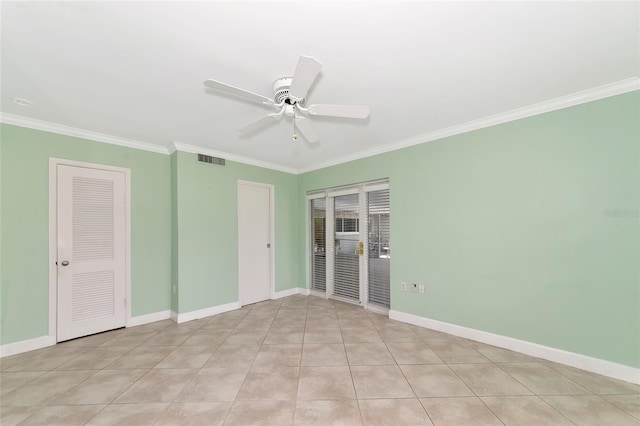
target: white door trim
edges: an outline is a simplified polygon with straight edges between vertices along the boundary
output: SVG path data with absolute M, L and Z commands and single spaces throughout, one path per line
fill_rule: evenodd
M 269 189 L 269 213 L 270 217 L 269 222 L 270 246 L 270 275 L 269 279 L 270 283 L 270 289 L 271 299 L 276 299 L 275 282 L 275 233 L 275 186 L 271 184 L 242 180 L 237 180 L 237 200 L 239 199 L 240 186 L 243 185 L 252 186 Z M 242 303 L 240 299 L 240 282 L 238 279 L 238 300 Z M 236 202 L 236 210 L 238 205 L 238 200 Z M 237 216 L 240 212 L 236 212 Z M 239 243 L 238 245 L 238 251 L 239 249 Z
M 125 177 L 125 283 L 126 305 L 125 310 L 127 327 L 131 322 L 131 263 L 130 259 L 131 237 L 131 187 L 130 170 L 131 169 L 50 157 L 49 162 L 49 316 L 48 337 L 57 343 L 57 269 L 56 265 L 58 240 L 57 229 L 57 165 L 63 165 L 118 172 L 124 173 Z

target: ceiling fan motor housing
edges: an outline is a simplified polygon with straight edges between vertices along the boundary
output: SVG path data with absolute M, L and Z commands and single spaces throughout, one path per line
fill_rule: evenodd
M 293 105 L 297 103 L 302 105 L 304 101 L 304 98 L 296 102 L 291 100 L 289 96 L 289 89 L 291 85 L 292 81 L 292 77 L 281 77 L 276 80 L 273 84 L 274 101 L 277 104 L 284 102 L 288 104 Z

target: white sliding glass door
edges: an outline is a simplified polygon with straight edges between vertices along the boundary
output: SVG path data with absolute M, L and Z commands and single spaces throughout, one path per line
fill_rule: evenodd
M 391 261 L 390 238 L 390 220 L 389 189 L 366 192 L 367 204 L 367 239 L 368 245 L 367 268 L 368 275 L 367 284 L 367 302 L 389 308 L 390 304 L 390 265 Z
M 310 262 L 311 277 L 310 288 L 315 291 L 326 292 L 326 255 L 327 251 L 326 238 L 326 218 L 327 214 L 326 210 L 327 198 L 320 198 L 312 199 L 310 204 L 311 214 L 311 231 L 310 235 L 311 239 Z
M 314 294 L 362 305 L 366 307 L 388 309 L 390 305 L 390 273 L 391 253 L 389 192 L 387 181 L 333 189 L 309 195 L 310 225 L 309 287 Z
M 359 228 L 360 216 L 360 193 L 356 193 L 334 197 L 334 223 L 333 278 L 333 297 L 347 299 L 352 302 L 361 303 L 360 278 L 360 264 L 361 240 Z

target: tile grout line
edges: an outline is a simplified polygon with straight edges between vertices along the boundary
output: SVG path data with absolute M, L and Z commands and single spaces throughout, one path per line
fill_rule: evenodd
M 227 412 L 221 424 L 225 425 L 232 411 L 238 400 L 239 395 L 243 385 L 245 383 L 249 373 L 251 371 L 251 367 L 255 361 L 255 357 L 250 365 L 241 385 L 238 387 L 238 391 Z M 249 310 L 242 318 L 236 325 L 233 329 L 227 336 L 221 345 L 222 346 L 226 341 L 233 333 L 233 332 L 237 330 L 240 323 L 245 319 L 248 314 L 253 308 L 253 305 Z M 259 347 L 256 353 L 256 357 L 259 351 Z M 211 355 L 213 356 L 215 353 Z
M 361 424 L 365 425 L 364 424 L 364 418 L 361 405 L 360 404 L 360 398 L 358 398 L 358 392 L 353 375 L 351 362 L 350 362 L 346 348 L 346 343 L 345 345 L 344 337 L 342 332 L 342 328 L 337 310 L 334 303 L 334 308 L 336 315 L 338 319 L 338 326 L 339 326 L 343 349 L 345 353 L 346 362 L 354 392 L 355 400 Z
M 408 379 L 405 373 L 397 362 L 397 358 L 396 360 L 394 356 L 394 360 L 396 361 L 396 365 L 400 371 L 413 393 L 416 399 L 429 419 L 433 426 L 434 425 L 436 424 L 432 418 L 428 411 L 424 406 L 420 398 L 417 394 L 415 390 Z M 393 357 L 393 354 L 390 350 L 390 352 Z M 389 350 L 388 346 L 386 350 Z M 386 342 L 385 345 L 386 347 Z
M 487 408 L 495 417 L 499 421 L 504 425 L 506 425 L 504 421 L 493 411 L 479 395 L 465 382 L 445 360 L 441 358 L 444 364 L 448 370 L 452 372 L 457 379 L 466 386 L 469 390 L 475 397 L 475 398 L 481 402 L 483 406 Z M 437 355 L 437 351 L 431 347 L 426 339 L 421 336 L 419 336 L 430 349 Z
M 569 419 L 545 401 L 530 388 L 503 369 L 495 362 L 488 358 L 489 363 L 478 363 L 476 364 L 492 365 L 502 371 L 521 385 L 526 389 L 530 391 L 532 395 L 484 395 L 484 397 L 500 397 L 504 398 L 515 397 L 525 397 L 534 396 L 557 413 L 568 420 L 571 424 L 576 424 Z M 451 372 L 452 371 L 455 376 L 465 384 L 470 391 L 474 394 L 477 399 L 481 401 L 486 408 L 500 421 L 504 424 L 504 422 L 495 411 L 491 409 L 484 400 L 482 396 L 477 394 L 457 373 L 451 366 L 450 364 L 461 364 L 459 363 L 445 363 Z M 430 347 L 431 347 L 426 340 L 424 341 Z
M 111 371 L 108 367 L 128 356 L 138 348 L 153 348 L 161 346 L 143 344 L 157 335 L 162 335 L 170 326 L 166 326 L 161 329 L 154 330 L 149 336 L 136 345 L 132 346 L 101 346 L 104 344 L 121 336 L 126 337 L 126 333 L 121 333 L 106 341 L 84 347 L 80 346 L 71 346 L 67 349 L 79 349 L 77 355 L 66 360 L 52 369 L 39 371 L 20 371 L 10 372 L 3 369 L 2 374 L 23 373 L 40 373 L 10 391 L 12 393 L 18 391 L 24 387 L 50 373 L 55 372 L 92 371 L 89 375 L 65 391 L 61 394 L 56 394 L 47 399 L 43 399 L 43 403 L 32 406 L 23 406 L 27 408 L 33 407 L 34 411 L 25 417 L 22 421 L 28 420 L 46 407 L 56 407 L 52 402 L 72 392 L 90 380 L 102 371 Z M 609 394 L 599 393 L 584 386 L 559 370 L 554 369 L 552 364 L 543 362 L 531 361 L 545 366 L 571 383 L 583 389 L 587 393 L 576 395 L 568 395 L 561 393 L 555 395 L 538 394 L 523 382 L 519 380 L 506 369 L 508 366 L 526 362 L 515 361 L 498 362 L 480 352 L 477 347 L 472 348 L 490 361 L 486 363 L 466 363 L 472 365 L 490 365 L 502 372 L 532 394 L 526 397 L 533 396 L 554 412 L 573 424 L 575 423 L 560 411 L 543 399 L 547 396 L 586 397 L 592 397 L 612 408 L 617 413 L 621 413 L 633 419 L 637 418 L 628 411 L 605 399 L 608 396 L 636 396 L 640 394 L 630 389 L 627 393 L 624 387 L 603 388 L 608 390 L 612 389 L 617 392 Z M 166 405 L 159 415 L 159 422 L 162 415 L 167 413 L 173 403 L 195 379 L 208 363 L 220 350 L 234 332 L 245 329 L 241 324 L 253 311 L 258 319 L 262 316 L 271 318 L 266 334 L 260 339 L 256 353 L 249 366 L 249 372 L 257 360 L 257 356 L 266 345 L 265 342 L 270 331 L 275 330 L 273 325 L 279 312 L 288 307 L 297 308 L 301 307 L 297 302 L 290 305 L 283 305 L 284 299 L 277 306 L 272 317 L 270 306 L 263 310 L 259 308 L 259 304 L 252 305 L 250 309 L 246 310 L 232 328 L 227 328 L 223 330 L 230 330 L 220 341 L 210 355 L 198 368 L 194 368 L 194 373 L 186 383 Z M 144 372 L 141 376 L 119 392 L 108 402 L 104 404 L 78 404 L 83 406 L 104 405 L 101 409 L 95 413 L 89 422 L 104 412 L 108 406 L 138 404 L 134 402 L 118 404 L 114 402 L 153 370 L 168 370 L 177 368 L 163 369 L 155 368 L 178 349 L 199 346 L 211 346 L 206 344 L 192 345 L 185 344 L 188 340 L 204 328 L 215 316 L 207 320 L 201 319 L 187 331 L 187 335 L 180 343 L 176 345 L 152 366 L 141 368 Z M 112 360 L 105 366 L 99 369 L 67 370 L 60 368 L 97 349 L 105 349 L 107 348 L 127 348 L 127 350 Z M 357 322 L 358 318 L 350 317 L 350 309 L 345 309 L 340 316 L 341 308 L 336 303 L 331 303 L 331 311 L 337 317 L 341 340 L 341 346 L 345 356 L 354 391 L 361 422 L 364 421 L 363 413 L 354 380 L 351 364 L 348 357 L 341 318 L 345 320 Z M 452 367 L 456 365 L 465 363 L 448 362 L 439 356 L 437 351 L 430 344 L 430 339 L 417 332 L 411 327 L 412 332 L 417 335 L 419 342 L 425 344 L 442 362 L 435 365 L 446 365 L 448 370 L 469 389 L 472 394 L 502 423 L 505 424 L 481 398 L 494 396 L 507 398 L 512 397 L 518 397 L 522 395 L 494 395 L 480 396 L 463 381 Z M 415 399 L 419 401 L 428 418 L 433 422 L 429 413 L 421 402 L 397 358 L 391 351 L 389 346 L 396 342 L 388 342 L 379 335 L 378 331 L 382 324 L 372 320 L 370 314 L 364 309 L 373 329 L 376 333 L 393 360 L 395 367 L 400 369 L 402 376 L 412 391 Z M 298 402 L 297 395 L 300 383 L 300 373 L 305 346 L 305 340 L 310 310 L 313 306 L 309 302 L 311 298 L 307 297 L 305 307 L 301 349 L 298 364 L 298 379 L 296 383 L 296 390 L 295 407 L 293 413 L 293 423 L 296 419 L 295 415 Z M 23 358 L 8 368 L 17 368 L 21 365 L 31 362 L 40 356 L 45 359 L 50 352 L 46 350 L 36 355 Z M 229 405 L 224 418 L 224 423 L 228 420 L 233 407 L 238 400 L 239 393 L 246 380 L 246 375 L 233 402 Z M 595 389 L 599 389 L 600 383 L 594 382 Z M 127 372 L 128 368 L 112 370 Z M 392 332 L 390 333 L 391 340 L 395 340 Z M 256 329 L 252 326 L 246 328 L 246 330 Z M 604 382 L 601 386 L 608 386 Z M 397 400 L 402 398 L 391 397 Z M 446 398 L 442 396 L 433 398 Z M 50 350 L 56 351 L 56 347 Z M 541 378 L 547 378 L 544 374 Z M 276 345 L 281 343 L 275 342 Z
M 251 367 L 255 361 L 255 357 L 250 365 L 246 375 L 245 374 L 244 379 L 238 388 L 238 392 L 235 398 L 229 407 L 227 413 L 222 421 L 222 425 L 226 424 L 230 414 L 233 409 L 238 401 L 238 396 L 240 396 L 240 392 L 246 381 L 250 371 L 251 371 Z M 224 345 L 228 338 L 233 335 L 234 331 L 238 330 L 238 326 L 247 316 L 253 309 L 253 305 L 247 313 L 243 315 L 241 320 L 238 322 L 229 335 L 227 335 L 220 346 Z M 260 348 L 257 349 L 256 356 L 260 352 Z M 211 354 L 212 358 L 214 354 Z
M 400 371 L 404 379 L 413 393 L 416 399 L 427 416 L 432 425 L 436 424 L 418 396 L 415 390 L 407 378 L 405 373 L 400 366 L 396 358 L 393 353 L 389 348 L 386 341 L 381 337 L 382 340 L 388 352 L 390 353 L 396 364 L 395 365 Z M 421 341 L 422 339 L 415 331 L 411 330 Z M 374 326 L 375 329 L 375 323 Z
M 557 409 L 548 403 L 539 395 L 533 390 L 527 386 L 500 366 L 496 363 L 492 362 L 494 366 L 505 373 L 510 377 L 519 383 L 524 387 L 531 392 L 533 396 L 534 396 L 544 404 L 550 408 L 571 423 L 575 425 L 575 423 L 565 415 Z
M 305 311 L 304 323 L 302 339 L 301 346 L 300 358 L 298 364 L 298 377 L 296 381 L 296 385 L 294 407 L 292 415 L 292 425 L 295 425 L 296 415 L 297 410 L 298 406 L 298 393 L 300 385 L 300 378 L 302 370 L 302 359 L 304 352 L 306 329 L 308 313 L 308 299 Z

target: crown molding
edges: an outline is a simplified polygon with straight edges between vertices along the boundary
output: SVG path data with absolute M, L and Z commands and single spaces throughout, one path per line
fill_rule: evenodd
M 304 173 L 348 162 L 365 158 L 392 151 L 472 131 L 557 110 L 609 97 L 633 91 L 640 90 L 640 77 L 631 78 L 612 83 L 534 104 L 449 127 L 400 140 L 371 149 L 362 151 L 345 156 L 337 160 L 328 161 L 297 170 L 298 175 Z
M 126 147 L 148 151 L 164 154 L 168 154 L 166 147 L 146 142 L 139 141 L 87 130 L 49 122 L 2 112 L 0 115 L 0 122 L 12 125 L 64 135 Z
M 557 110 L 633 91 L 640 90 L 640 76 L 623 80 L 523 107 L 404 139 L 393 142 L 374 148 L 347 155 L 335 160 L 319 163 L 301 168 L 290 167 L 246 157 L 179 142 L 174 142 L 167 147 L 154 144 L 72 127 L 7 113 L 0 112 L 0 122 L 13 125 L 116 145 L 164 154 L 170 154 L 176 151 L 205 154 L 223 158 L 236 162 L 293 174 L 300 174 L 373 156 L 432 141 L 500 124 Z
M 298 171 L 294 168 L 292 168 L 251 158 L 214 150 L 207 148 L 175 141 L 166 148 L 170 154 L 177 151 L 196 154 L 203 154 L 223 158 L 226 160 L 269 169 L 284 172 L 291 174 L 298 174 Z

